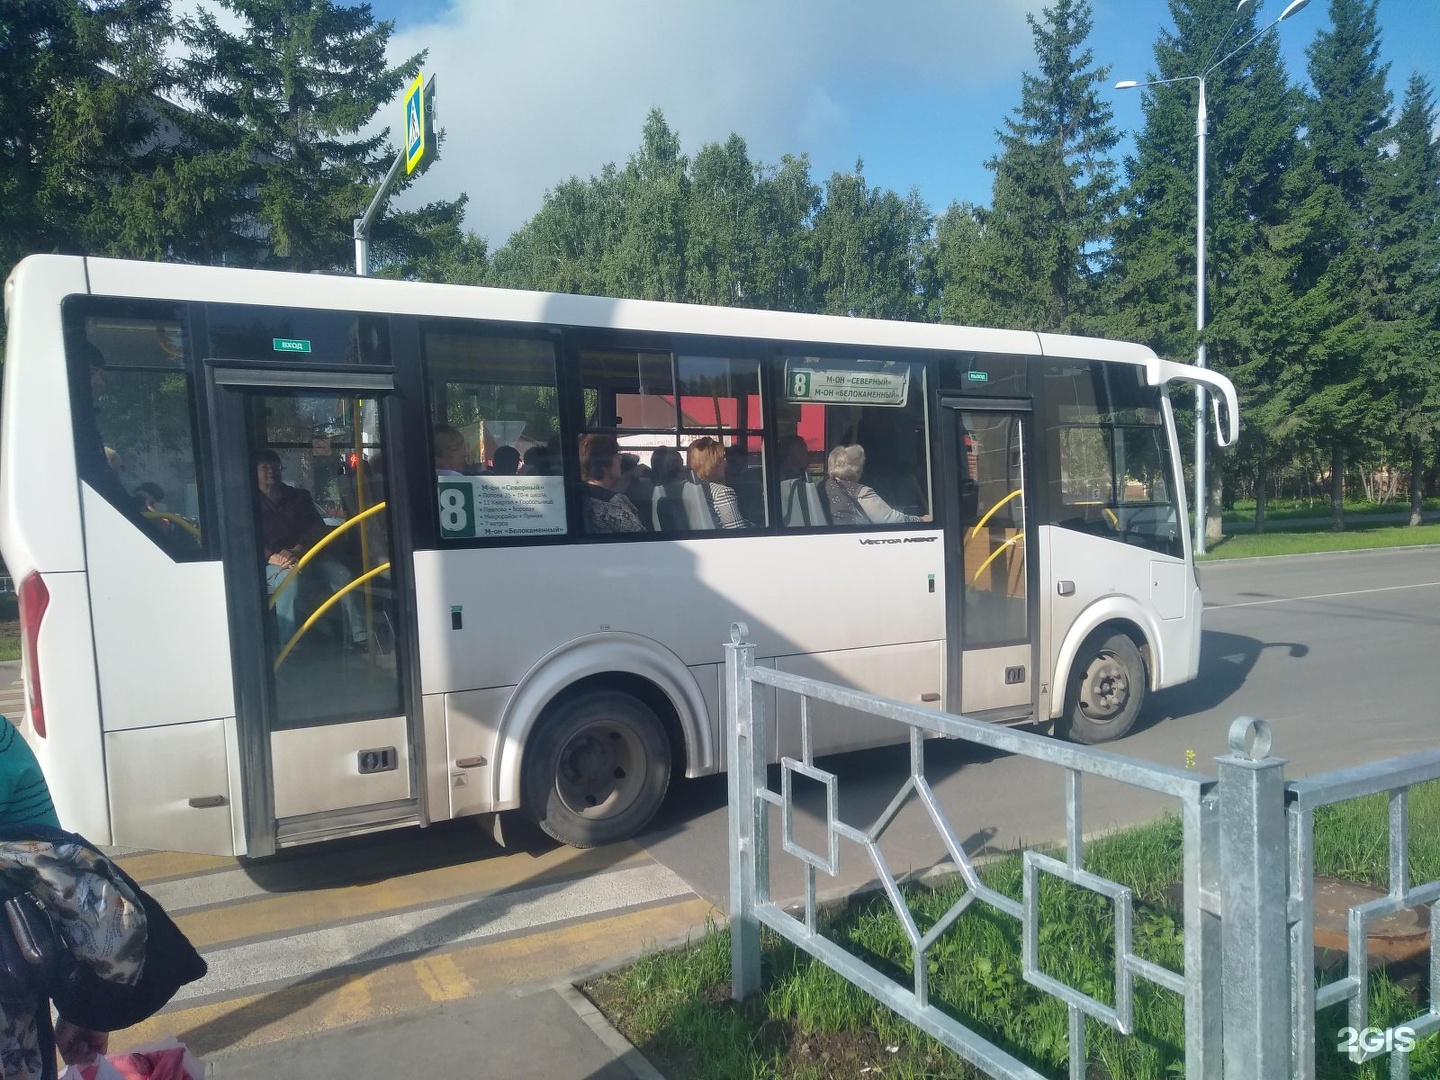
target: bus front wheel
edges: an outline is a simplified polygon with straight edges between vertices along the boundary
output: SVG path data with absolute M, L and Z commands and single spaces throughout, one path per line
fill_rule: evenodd
M 652 709 L 634 697 L 616 690 L 587 693 L 562 704 L 540 723 L 525 754 L 522 782 L 522 803 L 529 816 L 552 838 L 574 847 L 593 847 L 633 837 L 649 822 L 664 800 L 671 773 L 671 751 L 664 727 Z
M 1066 700 L 1067 732 L 1069 738 L 1078 743 L 1093 744 L 1109 741 L 1124 735 L 1134 724 L 1143 705 L 1146 689 L 1146 673 L 1143 658 L 1132 640 L 1123 633 L 1116 632 L 1104 637 L 1089 638 L 1078 654 L 1072 672 Z

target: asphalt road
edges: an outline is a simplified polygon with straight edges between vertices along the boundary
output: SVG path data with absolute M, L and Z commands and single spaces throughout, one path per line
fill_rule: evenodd
M 1225 752 L 1228 727 L 1238 715 L 1258 716 L 1272 723 L 1274 754 L 1288 759 L 1287 776 L 1300 776 L 1435 746 L 1440 646 L 1440 548 L 1416 548 L 1207 563 L 1199 569 L 1206 606 L 1200 677 L 1191 684 L 1154 694 L 1137 729 L 1104 749 L 1155 762 L 1212 773 L 1214 758 Z M 1063 838 L 1065 825 L 1063 774 L 1053 767 L 944 740 L 927 746 L 927 773 L 953 830 L 971 853 Z M 682 785 L 641 844 L 705 898 L 724 908 L 727 896 L 725 779 L 719 776 Z M 901 748 L 836 756 L 823 762 L 840 777 L 840 817 L 861 828 L 875 819 L 907 776 L 908 753 Z M 1174 803 L 1114 783 L 1085 781 L 1083 828 L 1090 834 L 1152 817 Z M 892 872 L 927 869 L 946 858 L 939 834 L 913 799 L 879 845 Z M 772 814 L 772 881 L 776 898 L 797 898 L 804 886 L 797 861 L 780 850 L 778 822 Z M 840 878 L 820 876 L 819 889 L 845 891 L 876 877 L 862 850 L 842 843 Z M 796 838 L 820 844 L 820 818 L 801 816 Z

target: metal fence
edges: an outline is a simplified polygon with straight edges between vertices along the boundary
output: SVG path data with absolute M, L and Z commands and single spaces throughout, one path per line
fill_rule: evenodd
M 765 926 L 832 969 L 992 1077 L 1041 1080 L 1043 1075 L 930 1001 L 926 958 L 933 946 L 973 904 L 982 904 L 1020 923 L 1023 979 L 1067 1005 L 1070 1078 L 1086 1076 L 1086 1016 L 1126 1036 L 1133 1032 L 1133 987 L 1140 978 L 1181 996 L 1184 1010 L 1185 1076 L 1233 1080 L 1315 1076 L 1316 1010 L 1348 1001 L 1350 1027 L 1367 1029 L 1366 927 L 1377 918 L 1440 898 L 1440 882 L 1411 884 L 1407 853 L 1409 788 L 1440 776 L 1440 750 L 1285 783 L 1282 759 L 1272 758 L 1269 725 L 1246 717 L 1236 721 L 1213 777 L 934 711 L 758 666 L 745 624 L 734 624 L 727 650 L 727 697 L 732 995 L 740 1000 L 760 990 L 760 930 Z M 985 885 L 925 777 L 925 738 L 935 734 L 1058 766 L 1065 776 L 1065 859 L 1032 850 L 1022 851 L 1022 899 L 1018 901 Z M 1175 971 L 1138 956 L 1132 948 L 1134 890 L 1085 869 L 1083 780 L 1091 775 L 1175 799 L 1183 833 L 1183 970 Z M 1344 977 L 1318 988 L 1313 960 L 1315 809 L 1381 792 L 1390 792 L 1389 893 L 1349 910 L 1349 965 Z M 825 702 L 908 726 L 910 772 L 884 811 L 864 828 L 839 820 L 839 777 L 814 763 L 810 702 Z M 826 937 L 818 927 L 817 874 L 837 875 L 841 840 L 858 845 L 870 860 L 910 944 L 912 983 L 904 985 Z M 1039 882 L 1048 874 L 1107 898 L 1114 912 L 1114 1004 L 1107 1004 L 1041 971 Z M 965 887 L 958 902 L 922 934 L 878 842 L 910 799 L 920 800 Z M 772 731 L 765 704 L 771 692 L 799 697 L 800 758 L 780 757 L 778 792 L 767 785 Z M 782 851 L 804 865 L 804 901 L 798 918 L 772 899 L 769 861 L 771 808 L 779 812 Z M 797 841 L 794 826 L 796 776 L 824 788 L 824 841 L 815 852 Z M 1408 1053 L 1391 1034 L 1353 1041 L 1350 1057 L 1355 1062 L 1389 1052 L 1392 1077 L 1408 1077 Z M 1436 962 L 1437 917 L 1432 913 L 1430 1007 L 1405 1027 L 1418 1038 L 1440 1029 L 1440 966 Z

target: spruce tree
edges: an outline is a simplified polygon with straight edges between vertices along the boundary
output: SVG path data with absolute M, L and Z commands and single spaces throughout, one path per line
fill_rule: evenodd
M 1145 341 L 1163 355 L 1186 359 L 1195 355 L 1198 76 L 1205 75 L 1207 106 L 1207 363 L 1234 378 L 1241 396 L 1242 445 L 1207 473 L 1213 482 L 1227 465 L 1232 484 L 1242 466 L 1257 490 L 1257 524 L 1263 526 L 1263 495 L 1269 471 L 1300 438 L 1294 415 L 1306 358 L 1305 339 L 1297 330 L 1305 299 L 1297 277 L 1305 239 L 1314 228 L 1314 216 L 1301 213 L 1308 173 L 1297 135 L 1300 101 L 1285 75 L 1273 30 L 1257 37 L 1254 10 L 1236 14 L 1233 5 L 1206 0 L 1169 0 L 1174 31 L 1162 31 L 1155 46 L 1156 69 L 1148 81 L 1174 81 L 1144 90 L 1144 127 L 1126 164 L 1128 185 L 1113 252 L 1112 285 L 1116 315 L 1108 323 L 1111 332 Z M 1207 536 L 1218 533 L 1217 513 L 1207 521 Z
M 1435 135 L 1437 119 L 1431 86 L 1416 73 L 1409 80 L 1399 117 L 1384 138 L 1386 150 L 1364 196 L 1368 225 L 1366 240 L 1371 255 L 1373 299 L 1370 348 L 1376 379 L 1393 408 L 1391 434 L 1398 439 L 1409 465 L 1410 525 L 1420 524 L 1424 466 L 1440 435 L 1440 144 Z
M 193 114 L 185 130 L 186 150 L 166 180 L 191 197 L 196 229 L 174 239 L 184 257 L 295 270 L 343 270 L 353 267 L 353 220 L 365 209 L 396 155 L 386 129 L 368 136 L 361 135 L 381 107 L 391 102 L 423 61 L 423 53 L 389 66 L 384 53 L 394 24 L 375 21 L 368 6 L 340 6 L 330 0 L 218 0 L 243 23 L 238 33 L 223 28 L 208 8 L 181 22 L 181 37 L 190 52 L 182 64 L 182 85 Z
M 1118 140 L 1109 106 L 1099 95 L 1110 69 L 1093 67 L 1093 52 L 1084 46 L 1093 25 L 1088 0 L 1059 0 L 1038 19 L 1027 13 L 1040 73 L 1023 76 L 1021 103 L 998 134 L 1003 150 L 987 165 L 996 172 L 992 205 L 986 217 L 978 267 L 986 288 L 988 310 L 976 314 L 997 325 L 1072 333 L 1092 324 L 1100 306 L 1094 288 L 1116 208 L 1116 167 L 1110 155 Z
M 119 239 L 124 224 L 123 213 L 135 181 L 154 165 L 163 106 L 160 96 L 171 78 L 162 50 L 171 26 L 165 0 L 101 0 L 87 4 L 71 0 L 27 0 L 7 4 L 0 25 L 0 151 L 0 273 L 24 255 L 39 252 L 132 254 Z
M 1313 286 L 1310 384 L 1301 412 L 1316 443 L 1330 449 L 1332 528 L 1343 529 L 1343 486 L 1346 449 L 1377 440 L 1387 410 L 1370 352 L 1374 284 L 1367 255 L 1365 207 L 1369 188 L 1383 166 L 1383 135 L 1389 123 L 1390 95 L 1384 83 L 1388 66 L 1379 62 L 1378 0 L 1330 0 L 1330 29 L 1320 33 L 1307 51 L 1313 94 L 1308 99 L 1304 119 L 1317 182 L 1307 201 L 1323 213 L 1324 227 L 1313 234 L 1302 273 Z

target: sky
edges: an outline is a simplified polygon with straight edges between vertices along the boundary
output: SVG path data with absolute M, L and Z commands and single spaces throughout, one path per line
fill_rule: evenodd
M 937 214 L 955 200 L 988 205 L 992 175 L 983 164 L 997 153 L 996 129 L 1019 104 L 1022 74 L 1037 69 L 1026 11 L 1038 14 L 1045 0 L 449 0 L 370 0 L 375 17 L 395 22 L 391 61 L 428 49 L 425 73 L 436 78 L 436 118 L 447 134 L 441 157 L 395 204 L 402 209 L 468 192 L 467 226 L 497 248 L 541 207 L 544 192 L 572 176 L 589 178 L 611 162 L 621 166 L 640 144 L 642 124 L 650 108 L 660 108 L 688 155 L 735 132 L 746 140 L 752 161 L 775 165 L 784 154 L 809 154 L 815 183 L 862 160 L 868 183 L 906 193 L 914 187 Z M 1165 0 L 1092 0 L 1094 62 L 1111 67 L 1109 81 L 1144 79 L 1154 71 L 1153 43 L 1170 18 Z M 1440 98 L 1440 0 L 1379 0 L 1382 54 L 1397 109 L 1412 71 L 1422 73 Z M 1304 83 L 1307 47 L 1328 23 L 1328 0 L 1316 0 L 1276 28 L 1290 77 Z M 1125 141 L 1143 122 L 1139 90 L 1106 92 Z M 397 142 L 403 129 L 399 97 L 381 118 Z M 1257 23 L 1275 20 L 1288 0 L 1260 0 Z

